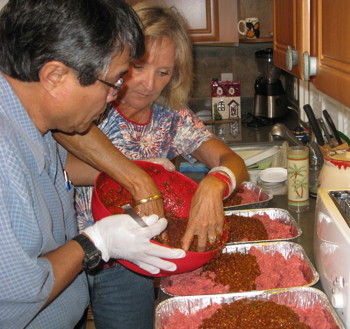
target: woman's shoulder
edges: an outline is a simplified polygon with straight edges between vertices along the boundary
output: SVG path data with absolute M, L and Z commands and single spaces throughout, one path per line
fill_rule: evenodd
M 189 108 L 185 106 L 182 107 L 178 109 L 171 109 L 168 107 L 163 106 L 158 104 L 154 104 L 153 107 L 153 113 L 156 115 L 165 116 L 178 117 L 182 117 L 195 116 L 194 112 Z

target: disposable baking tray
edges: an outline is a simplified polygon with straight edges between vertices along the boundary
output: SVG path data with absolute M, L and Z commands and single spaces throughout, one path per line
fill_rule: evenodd
M 242 243 L 246 243 L 274 241 L 294 241 L 302 235 L 302 231 L 300 227 L 292 216 L 289 211 L 281 208 L 262 208 L 260 209 L 249 209 L 245 210 L 225 211 L 225 216 L 234 215 L 248 217 L 252 217 L 255 215 L 261 215 L 266 214 L 273 220 L 278 220 L 280 222 L 291 226 L 290 231 L 293 237 L 287 238 L 273 239 L 249 241 L 237 242 L 228 242 L 227 245 Z
M 168 299 L 158 304 L 155 311 L 155 329 L 162 329 L 169 317 L 177 310 L 185 315 L 194 313 L 201 309 L 202 309 L 215 303 L 221 304 L 230 303 L 243 298 L 247 298 L 251 300 L 262 300 L 266 301 L 271 300 L 277 303 L 286 305 L 293 308 L 297 307 L 306 308 L 312 308 L 318 303 L 320 304 L 323 311 L 331 325 L 331 329 L 346 329 L 329 302 L 326 295 L 320 290 L 310 287 L 298 287 L 281 290 L 259 291 L 214 295 L 192 296 L 176 297 Z
M 258 200 L 260 201 L 236 205 L 228 206 L 224 206 L 224 211 L 243 209 L 250 209 L 267 207 L 270 201 L 272 200 L 273 196 L 272 194 L 267 192 L 263 189 L 252 182 L 243 182 L 241 185 L 245 186 L 248 189 L 252 191 L 258 195 Z
M 312 286 L 316 284 L 319 279 L 319 275 L 315 268 L 306 254 L 302 246 L 296 243 L 288 241 L 280 241 L 278 242 L 250 243 L 233 245 L 226 245 L 222 252 L 225 253 L 232 253 L 239 252 L 243 254 L 247 254 L 252 247 L 256 248 L 264 254 L 269 254 L 273 255 L 275 252 L 279 252 L 283 255 L 285 259 L 289 259 L 291 256 L 296 255 L 305 261 L 305 265 L 301 270 L 303 273 L 305 279 L 308 283 L 302 286 L 305 287 Z M 165 295 L 174 297 L 175 295 L 168 292 L 164 283 L 164 280 L 161 280 L 160 285 L 161 290 Z M 269 289 L 264 291 L 286 289 L 286 287 L 282 288 L 276 289 Z

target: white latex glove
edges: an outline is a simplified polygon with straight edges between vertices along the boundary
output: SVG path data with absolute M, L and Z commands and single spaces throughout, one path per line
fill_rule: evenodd
M 142 159 L 142 161 L 151 162 L 157 164 L 162 165 L 164 169 L 170 172 L 176 171 L 175 170 L 175 166 L 171 161 L 166 158 L 150 158 L 148 159 Z
M 160 269 L 168 271 L 175 271 L 177 266 L 173 263 L 160 258 L 172 259 L 183 258 L 185 255 L 185 251 L 181 249 L 177 249 L 160 246 L 150 242 L 150 239 L 159 234 L 167 227 L 167 220 L 164 218 L 159 219 L 157 215 L 146 216 L 142 217 L 149 227 L 141 227 L 128 215 L 123 214 L 121 215 L 115 215 L 104 218 L 93 225 L 88 227 L 83 231 L 93 242 L 97 248 L 101 251 L 103 260 L 107 261 L 111 258 L 120 259 L 124 259 L 132 262 L 152 274 L 158 274 Z

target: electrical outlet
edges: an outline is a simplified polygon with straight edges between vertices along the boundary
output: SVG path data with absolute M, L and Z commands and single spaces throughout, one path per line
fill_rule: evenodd
M 233 73 L 221 73 L 221 81 L 233 81 Z

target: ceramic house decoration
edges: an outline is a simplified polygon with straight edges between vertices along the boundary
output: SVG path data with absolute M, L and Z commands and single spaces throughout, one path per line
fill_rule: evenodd
M 241 116 L 240 101 L 241 103 L 240 94 L 240 81 L 224 81 L 212 80 L 211 85 L 212 111 L 212 120 L 221 120 L 238 118 Z

